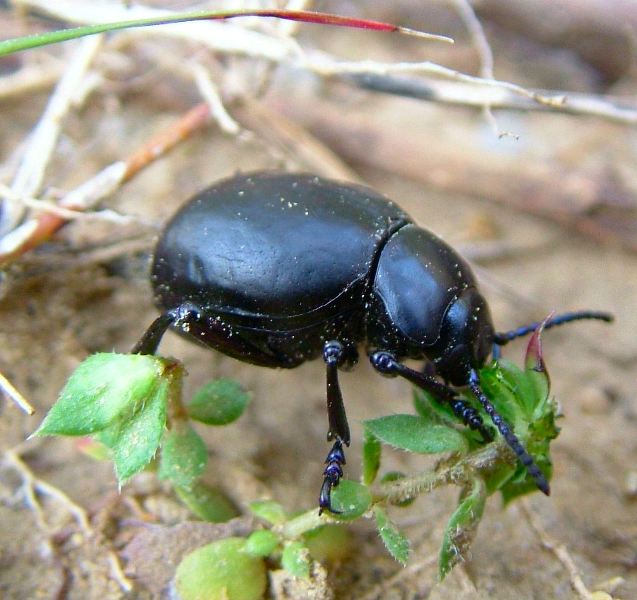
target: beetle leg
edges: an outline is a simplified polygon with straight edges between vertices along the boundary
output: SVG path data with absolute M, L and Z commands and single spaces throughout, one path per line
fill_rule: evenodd
M 547 329 L 577 320 L 592 319 L 611 322 L 615 319 L 611 313 L 595 311 L 576 311 L 553 316 L 544 322 L 544 329 Z M 536 322 L 510 331 L 496 333 L 494 338 L 495 344 L 502 346 L 517 338 L 522 337 L 534 332 L 541 324 L 541 322 Z
M 437 400 L 449 403 L 455 415 L 462 420 L 465 425 L 479 432 L 485 442 L 493 441 L 493 435 L 490 427 L 486 426 L 478 412 L 464 400 L 459 397 L 454 389 L 436 380 L 432 375 L 414 370 L 400 363 L 391 353 L 384 351 L 377 351 L 370 355 L 370 360 L 373 367 L 382 374 L 392 376 L 399 376 L 406 379 L 416 386 L 432 394 Z
M 326 510 L 336 513 L 331 506 L 331 490 L 338 485 L 343 474 L 342 465 L 346 463 L 343 445 L 350 446 L 350 433 L 338 379 L 338 367 L 346 360 L 346 352 L 343 345 L 337 341 L 329 341 L 324 344 L 323 357 L 326 364 L 327 384 L 327 404 L 329 428 L 327 436 L 328 441 L 335 440 L 333 445 L 325 460 L 326 467 L 323 474 L 324 478 L 319 498 L 319 514 Z
M 184 324 L 200 318 L 200 311 L 196 306 L 190 303 L 185 303 L 179 307 L 167 311 L 155 319 L 147 329 L 140 339 L 131 350 L 131 354 L 154 354 L 163 336 L 169 327 L 174 324 L 177 325 Z
M 550 488 L 548 482 L 536 463 L 520 442 L 513 432 L 511 427 L 497 412 L 495 408 L 481 388 L 478 374 L 476 370 L 472 369 L 470 375 L 469 385 L 472 391 L 487 413 L 490 417 L 504 439 L 514 452 L 527 471 L 533 478 L 538 488 L 546 495 L 550 495 Z

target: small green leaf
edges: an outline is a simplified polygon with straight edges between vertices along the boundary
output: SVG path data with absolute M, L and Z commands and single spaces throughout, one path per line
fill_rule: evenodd
M 302 542 L 296 541 L 287 543 L 283 550 L 281 561 L 282 567 L 295 577 L 308 579 L 310 575 L 310 569 L 311 563 L 308 548 Z
M 196 516 L 205 521 L 217 523 L 225 522 L 235 517 L 239 514 L 229 499 L 222 493 L 218 490 L 209 486 L 201 481 L 196 481 L 188 487 L 184 488 L 178 486 L 174 486 L 174 490 L 182 501 Z
M 398 414 L 400 415 L 392 415 L 364 422 L 366 428 L 375 436 L 383 442 L 397 448 L 418 453 L 441 453 L 445 452 L 464 453 L 468 451 L 469 447 L 467 439 L 459 432 L 449 427 L 432 423 L 419 416 Z
M 483 513 L 487 498 L 485 482 L 479 478 L 475 478 L 470 486 L 463 490 L 458 506 L 447 523 L 439 556 L 439 579 L 443 579 L 468 551 Z
M 335 524 L 328 524 L 312 530 L 303 535 L 303 539 L 309 550 L 312 558 L 320 562 L 329 561 L 342 561 L 352 552 L 353 548 L 352 538 L 348 528 Z
M 385 510 L 378 505 L 374 507 L 374 513 L 379 534 L 385 546 L 394 559 L 405 566 L 408 560 L 410 551 L 410 545 L 408 539 L 400 532 L 389 518 Z
M 169 480 L 178 487 L 186 488 L 192 485 L 205 469 L 208 457 L 206 446 L 201 438 L 188 422 L 182 420 L 174 419 L 172 423 L 172 427 L 165 437 L 161 449 L 161 457 L 158 474 L 160 479 Z
M 246 542 L 245 551 L 254 556 L 266 557 L 271 555 L 277 548 L 280 542 L 279 538 L 276 534 L 269 530 L 258 530 L 251 533 Z
M 272 500 L 252 501 L 248 506 L 249 510 L 256 516 L 273 525 L 278 525 L 284 523 L 287 519 L 287 514 L 280 504 Z
M 36 433 L 38 435 L 64 435 L 75 436 L 86 435 L 104 430 L 124 414 L 132 414 L 153 395 L 165 368 L 165 361 L 154 356 L 102 353 L 91 356 L 81 363 L 71 376 L 62 391 L 58 400 L 51 409 Z
M 113 426 L 117 431 L 112 433 L 113 446 L 111 446 L 116 472 L 120 485 L 124 484 L 127 480 L 146 466 L 154 456 L 161 440 L 166 423 L 167 401 L 170 383 L 166 381 L 161 381 L 155 393 L 134 416 Z
M 246 540 L 242 538 L 232 537 L 213 542 L 186 555 L 177 567 L 175 578 L 175 586 L 180 600 L 261 600 L 265 592 L 267 583 L 265 563 L 261 558 L 253 556 L 245 551 Z
M 366 485 L 371 485 L 374 481 L 377 475 L 380 466 L 381 452 L 382 449 L 380 441 L 365 427 L 364 432 L 362 462 L 362 482 Z
M 239 418 L 249 403 L 250 397 L 235 380 L 221 378 L 208 383 L 197 391 L 186 408 L 190 418 L 211 425 L 225 425 L 233 422 Z
M 342 520 L 352 520 L 357 518 L 366 512 L 369 508 L 372 502 L 372 497 L 369 488 L 366 486 L 350 480 L 342 480 L 338 486 L 332 490 L 331 500 L 332 508 L 337 512 L 331 513 L 333 517 Z
M 445 425 L 452 427 L 459 424 L 459 420 L 454 414 L 449 403 L 439 401 L 432 395 L 425 391 L 418 388 L 413 388 L 413 402 L 416 412 L 422 417 L 434 424 Z

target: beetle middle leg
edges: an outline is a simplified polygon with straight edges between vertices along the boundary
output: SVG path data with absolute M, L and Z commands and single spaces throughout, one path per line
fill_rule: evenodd
M 343 445 L 350 446 L 350 432 L 338 379 L 338 368 L 349 362 L 357 362 L 357 352 L 355 346 L 350 344 L 343 344 L 338 341 L 333 340 L 325 343 L 323 350 L 323 359 L 326 364 L 327 384 L 327 406 L 329 427 L 327 437 L 327 441 L 335 441 L 325 460 L 324 478 L 319 497 L 319 515 L 325 510 L 336 513 L 331 504 L 331 492 L 333 488 L 338 486 L 343 475 L 342 465 L 346 463 Z
M 391 353 L 384 351 L 377 351 L 370 355 L 370 360 L 373 367 L 382 374 L 392 376 L 399 376 L 406 379 L 416 386 L 430 393 L 439 401 L 448 403 L 457 417 L 468 427 L 479 432 L 485 442 L 493 441 L 493 434 L 490 427 L 485 425 L 479 412 L 460 397 L 454 389 L 440 382 L 431 374 L 414 370 L 399 362 Z

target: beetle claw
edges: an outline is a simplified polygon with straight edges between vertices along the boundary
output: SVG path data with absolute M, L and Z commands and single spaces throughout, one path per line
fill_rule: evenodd
M 326 510 L 334 514 L 340 514 L 342 511 L 335 510 L 331 504 L 331 493 L 332 489 L 338 486 L 343 475 L 342 465 L 346 463 L 341 439 L 337 439 L 327 456 L 325 462 L 326 466 L 323 473 L 324 478 L 319 497 L 319 516 Z

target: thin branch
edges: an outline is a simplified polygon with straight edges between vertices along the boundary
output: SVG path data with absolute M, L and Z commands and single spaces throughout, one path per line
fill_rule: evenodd
M 481 76 L 486 79 L 495 79 L 494 70 L 494 60 L 492 51 L 480 22 L 471 6 L 467 0 L 450 0 L 456 11 L 463 22 L 478 56 L 480 64 L 479 72 Z M 487 103 L 482 106 L 483 114 L 495 133 L 498 137 L 511 136 L 517 139 L 517 136 L 500 130 L 490 105 Z
M 543 547 L 553 554 L 565 568 L 569 576 L 571 586 L 581 600 L 594 600 L 594 597 L 583 582 L 580 572 L 565 545 L 557 542 L 547 533 L 534 512 L 529 503 L 525 498 L 520 501 L 521 509 L 528 523 L 540 541 Z
M 521 111 L 539 111 L 598 117 L 613 122 L 637 126 L 637 104 L 633 99 L 571 92 L 567 93 L 557 90 L 542 90 L 530 91 L 544 97 L 565 97 L 566 101 L 560 105 L 552 106 L 538 103 L 528 96 L 522 96 L 513 93 L 509 90 L 490 87 L 479 87 L 465 82 L 436 80 L 431 78 L 387 75 L 381 74 L 356 74 L 343 76 L 342 79 L 365 89 L 444 104 L 481 108 L 486 104 L 492 107 Z
M 208 105 L 211 117 L 216 121 L 222 131 L 231 135 L 237 135 L 241 130 L 240 126 L 227 111 L 222 100 L 217 87 L 213 82 L 207 70 L 199 63 L 194 63 L 191 68 L 198 89 Z
M 1 372 L 0 375 L 0 390 L 6 394 L 11 399 L 28 415 L 32 415 L 35 413 L 35 409 Z
M 150 140 L 125 160 L 111 164 L 80 186 L 66 195 L 58 204 L 61 208 L 76 211 L 86 211 L 114 192 L 125 182 L 130 180 L 139 172 L 162 156 L 176 145 L 200 129 L 209 121 L 210 111 L 207 103 L 200 103 L 188 111 L 179 119 L 165 130 Z M 24 223 L 0 240 L 0 264 L 16 257 L 46 241 L 66 222 L 65 217 L 47 211 Z
M 88 515 L 84 509 L 74 502 L 63 492 L 54 486 L 35 476 L 31 470 L 18 455 L 16 451 L 9 449 L 4 452 L 4 459 L 5 463 L 19 473 L 22 479 L 24 492 L 30 506 L 35 513 L 39 524 L 43 529 L 48 529 L 43 514 L 42 509 L 36 497 L 36 492 L 52 498 L 60 503 L 73 517 L 85 534 L 90 535 L 94 532 L 89 523 Z
M 55 90 L 51 96 L 43 115 L 31 134 L 28 145 L 11 187 L 16 196 L 32 197 L 38 194 L 43 180 L 45 171 L 57 142 L 64 118 L 72 106 L 75 95 L 102 42 L 102 36 L 96 36 L 80 42 Z M 0 226 L 0 234 L 13 230 L 23 217 L 25 210 L 24 204 L 5 200 L 2 222 Z

